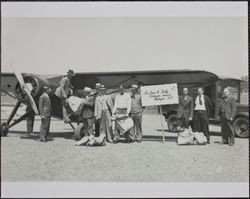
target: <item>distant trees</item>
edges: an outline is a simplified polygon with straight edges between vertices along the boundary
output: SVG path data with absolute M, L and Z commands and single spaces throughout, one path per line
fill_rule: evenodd
M 248 93 L 248 87 L 249 89 L 248 84 L 248 75 L 246 76 L 242 76 L 240 79 L 242 80 L 241 85 L 241 92 L 244 93 Z

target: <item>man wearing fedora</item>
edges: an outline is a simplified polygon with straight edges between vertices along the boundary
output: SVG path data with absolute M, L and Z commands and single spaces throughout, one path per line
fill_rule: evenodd
M 236 99 L 228 94 L 230 94 L 230 92 L 228 88 L 225 88 L 223 92 L 223 98 L 220 104 L 219 113 L 221 120 L 222 143 L 224 144 L 228 144 L 231 146 L 235 145 L 234 144 L 234 131 L 232 123 L 236 113 Z
M 85 136 L 88 136 L 93 135 L 94 137 L 94 128 L 93 128 L 95 124 L 94 106 L 94 96 L 92 95 L 91 94 L 92 89 L 88 87 L 85 87 L 83 93 L 84 91 L 84 95 L 85 101 L 83 103 L 82 115 L 85 132 Z
M 60 86 L 56 89 L 55 94 L 55 95 L 61 99 L 63 110 L 63 114 L 64 122 L 66 123 L 70 122 L 70 117 L 69 119 L 70 113 L 68 104 L 68 100 L 67 100 L 71 91 L 72 86 L 70 82 L 73 76 L 74 78 L 75 74 L 73 70 L 68 70 L 67 75 L 62 78 L 60 82 Z
M 142 140 L 142 113 L 144 109 L 142 106 L 141 96 L 139 92 L 139 88 L 138 85 L 133 84 L 131 88 L 131 114 L 130 112 L 131 118 L 132 118 L 134 123 L 134 127 L 130 130 L 133 137 L 133 141 L 141 142 Z
M 52 111 L 51 106 L 51 102 L 50 98 L 48 94 L 51 92 L 51 88 L 47 86 L 44 86 L 44 91 L 42 95 L 40 96 L 39 101 L 39 110 L 41 118 L 40 136 L 40 141 L 42 142 L 46 142 L 49 132 L 51 117 L 51 113 Z

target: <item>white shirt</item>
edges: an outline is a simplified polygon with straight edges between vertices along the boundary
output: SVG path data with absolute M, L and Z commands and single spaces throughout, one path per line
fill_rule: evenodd
M 195 110 L 206 110 L 205 105 L 204 95 L 201 95 L 201 102 L 202 102 L 200 106 L 199 100 L 200 102 L 199 98 L 199 94 L 196 98 L 195 103 Z
M 127 113 L 130 113 L 131 109 L 131 97 L 128 93 L 124 93 L 122 96 L 120 93 L 116 95 L 115 99 L 113 112 L 116 112 L 117 108 L 127 108 Z

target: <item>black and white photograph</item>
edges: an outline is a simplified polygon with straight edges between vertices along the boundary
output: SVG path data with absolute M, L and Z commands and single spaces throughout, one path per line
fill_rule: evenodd
M 2 198 L 55 198 L 132 198 L 193 197 L 249 197 L 249 115 L 248 78 L 248 1 L 210 2 L 145 2 L 92 2 L 1 2 L 1 193 Z

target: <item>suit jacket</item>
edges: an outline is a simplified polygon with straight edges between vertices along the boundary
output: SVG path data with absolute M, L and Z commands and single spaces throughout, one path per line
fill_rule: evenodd
M 179 117 L 185 116 L 184 117 L 185 119 L 189 119 L 187 118 L 191 117 L 193 118 L 194 102 L 192 97 L 188 96 L 187 97 L 186 101 L 184 97 L 185 96 L 181 96 L 179 99 L 178 116 Z
M 210 116 L 210 112 L 212 108 L 212 103 L 208 96 L 204 95 L 205 106 L 208 118 Z M 198 96 L 195 98 L 196 99 Z
M 113 106 L 113 102 L 111 96 L 107 95 L 105 95 L 101 97 L 105 98 L 104 99 L 103 101 L 100 100 L 101 96 L 98 96 L 96 97 L 95 102 L 95 117 L 100 118 L 101 118 L 101 114 L 102 114 L 103 107 L 107 105 L 110 112 L 110 114 L 112 114 Z M 102 104 L 105 103 L 105 105 Z
M 236 99 L 234 97 L 230 96 L 226 98 L 224 104 L 225 102 L 225 115 L 227 120 L 231 119 L 230 118 L 230 117 L 234 118 L 236 113 Z M 219 112 L 219 116 L 222 117 L 222 112 L 223 98 L 220 103 Z
M 63 98 L 67 98 L 70 91 L 70 87 L 71 87 L 70 81 L 67 76 L 66 76 L 62 78 L 60 82 L 60 86 L 56 89 L 55 93 L 58 97 Z
M 86 96 L 85 100 L 87 101 L 85 102 L 84 102 L 82 115 L 84 119 L 85 118 L 93 118 L 94 116 L 94 96 Z
M 51 116 L 51 101 L 49 96 L 45 93 L 44 93 L 40 96 L 39 101 L 39 111 L 41 116 Z

